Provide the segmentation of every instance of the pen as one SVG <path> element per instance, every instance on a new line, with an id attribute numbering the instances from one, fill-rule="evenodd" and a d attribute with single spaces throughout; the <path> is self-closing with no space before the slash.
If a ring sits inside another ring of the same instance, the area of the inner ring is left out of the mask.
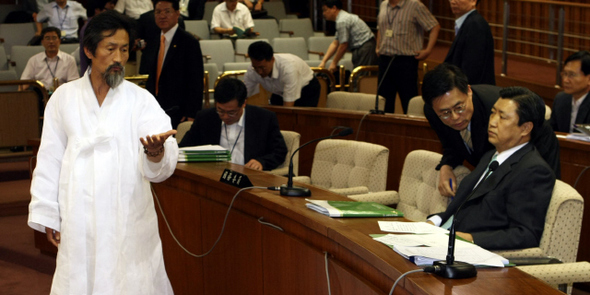
<path id="1" fill-rule="evenodd" d="M 449 184 L 452 191 L 453 189 L 453 187 L 452 180 L 450 177 L 449 182 Z"/>

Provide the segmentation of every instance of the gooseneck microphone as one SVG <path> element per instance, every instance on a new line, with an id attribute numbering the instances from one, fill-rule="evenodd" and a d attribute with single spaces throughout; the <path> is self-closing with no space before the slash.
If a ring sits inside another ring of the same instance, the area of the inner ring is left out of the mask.
<path id="1" fill-rule="evenodd" d="M 395 58 L 395 55 L 393 55 L 381 79 L 381 81 L 378 81 L 377 91 L 375 102 L 375 109 L 371 110 L 370 111 L 371 114 L 385 114 L 385 111 L 383 110 L 379 110 L 379 91 L 382 84 L 385 79 L 390 67 L 392 63 Z M 395 103 L 395 99 L 394 102 L 392 103 Z"/>
<path id="2" fill-rule="evenodd" d="M 477 275 L 477 271 L 474 265 L 462 262 L 456 262 L 454 259 L 455 242 L 456 234 L 455 225 L 457 218 L 454 218 L 449 233 L 448 252 L 446 257 L 446 261 L 437 261 L 432 264 L 435 269 L 434 273 L 442 277 L 452 279 L 458 279 L 475 277 Z M 477 186 L 461 204 L 455 212 L 454 216 L 456 217 L 463 206 L 474 194 L 489 175 L 498 168 L 499 164 L 496 160 L 489 164 L 488 171 Z"/>
<path id="3" fill-rule="evenodd" d="M 288 177 L 288 181 L 286 185 L 281 185 L 279 190 L 281 196 L 294 196 L 298 197 L 305 196 L 311 196 L 311 192 L 308 188 L 296 186 L 293 186 L 293 157 L 300 149 L 309 144 L 315 142 L 340 136 L 345 136 L 349 135 L 353 133 L 353 129 L 349 127 L 336 127 L 339 128 L 345 128 L 337 134 L 324 137 L 312 140 L 302 145 L 293 152 L 290 159 Z"/>

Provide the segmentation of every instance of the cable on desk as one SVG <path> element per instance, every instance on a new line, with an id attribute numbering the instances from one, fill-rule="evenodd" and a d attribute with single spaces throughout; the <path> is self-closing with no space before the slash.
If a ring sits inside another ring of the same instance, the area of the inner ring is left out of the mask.
<path id="1" fill-rule="evenodd" d="M 329 276 L 328 261 L 329 263 L 328 257 L 329 253 L 326 251 L 324 251 L 325 257 L 325 269 L 327 281 L 328 293 L 328 295 L 332 295 L 331 294 L 330 277 Z"/>
<path id="2" fill-rule="evenodd" d="M 358 129 L 355 139 L 355 141 L 358 141 L 358 138 L 361 131 L 361 127 L 364 120 L 370 113 L 371 112 L 368 112 L 364 114 L 359 123 Z"/>
<path id="3" fill-rule="evenodd" d="M 395 288 L 399 281 L 407 275 L 412 274 L 410 273 L 425 272 L 425 269 L 419 269 L 415 270 L 409 271 L 403 274 L 397 279 L 393 285 L 391 291 L 390 289 L 389 295 L 392 295 Z"/>
<path id="4" fill-rule="evenodd" d="M 191 252 L 182 245 L 178 240 L 174 234 L 168 221 L 162 208 L 158 197 L 152 185 L 150 184 L 151 189 L 159 208 L 166 225 L 171 235 L 180 248 L 184 250 L 188 254 L 192 256 L 197 258 L 201 258 L 211 253 L 216 246 L 220 240 L 224 231 L 229 213 L 232 207 L 234 202 L 239 194 L 240 193 L 245 190 L 252 189 L 267 189 L 267 187 L 258 187 L 256 186 L 243 188 L 238 191 L 233 197 L 230 203 L 225 216 L 221 230 L 217 239 L 214 243 L 212 247 L 206 252 L 202 254 L 195 254 Z"/>
<path id="5" fill-rule="evenodd" d="M 580 173 L 576 179 L 575 184 L 574 182 L 573 188 L 576 189 L 578 182 L 583 174 L 590 168 L 590 166 L 588 166 L 584 168 Z"/>

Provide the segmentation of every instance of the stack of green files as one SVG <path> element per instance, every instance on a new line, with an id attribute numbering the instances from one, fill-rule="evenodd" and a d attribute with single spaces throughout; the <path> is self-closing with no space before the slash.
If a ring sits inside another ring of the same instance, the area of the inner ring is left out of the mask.
<path id="1" fill-rule="evenodd" d="M 310 209 L 325 215 L 332 217 L 403 217 L 403 213 L 395 209 L 373 202 L 342 201 L 338 201 L 316 200 L 306 199 L 306 206 Z"/>
<path id="2" fill-rule="evenodd" d="M 218 145 L 204 145 L 200 146 L 184 147 L 179 149 L 179 153 L 178 162 L 210 162 L 227 161 L 231 161 L 231 156 L 230 152 L 226 149 Z"/>

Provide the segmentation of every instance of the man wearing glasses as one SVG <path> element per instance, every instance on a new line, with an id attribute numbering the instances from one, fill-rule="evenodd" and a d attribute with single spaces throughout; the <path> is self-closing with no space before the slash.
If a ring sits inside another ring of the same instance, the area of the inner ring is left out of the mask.
<path id="1" fill-rule="evenodd" d="M 574 124 L 581 124 L 590 123 L 590 99 L 586 98 L 590 90 L 590 52 L 586 51 L 579 51 L 569 56 L 565 61 L 564 69 L 561 74 L 563 89 L 564 91 L 557 94 L 554 100 L 553 107 L 553 111 L 551 115 L 551 125 L 555 131 L 570 133 L 574 132 Z"/>
<path id="2" fill-rule="evenodd" d="M 287 148 L 281 134 L 276 116 L 273 112 L 256 106 L 246 105 L 247 89 L 243 82 L 237 79 L 229 78 L 224 78 L 217 85 L 214 92 L 215 108 L 205 109 L 197 113 L 191 128 L 185 135 L 179 145 L 180 147 L 213 144 L 222 146 L 231 152 L 231 162 L 258 170 L 272 170 L 284 162 L 287 152 Z"/>
<path id="3" fill-rule="evenodd" d="M 457 188 L 453 169 L 465 161 L 476 167 L 484 153 L 495 147 L 489 143 L 487 129 L 492 108 L 499 97 L 500 88 L 492 85 L 469 85 L 467 77 L 459 68 L 451 64 L 443 63 L 424 75 L 422 93 L 425 104 L 424 111 L 426 117 L 440 139 L 443 149 L 443 156 L 440 163 L 436 168 L 440 172 L 438 189 L 442 196 L 453 197 Z M 558 179 L 560 175 L 559 143 L 549 123 L 545 121 L 531 141 L 536 147 L 541 155 L 553 170 Z"/>

